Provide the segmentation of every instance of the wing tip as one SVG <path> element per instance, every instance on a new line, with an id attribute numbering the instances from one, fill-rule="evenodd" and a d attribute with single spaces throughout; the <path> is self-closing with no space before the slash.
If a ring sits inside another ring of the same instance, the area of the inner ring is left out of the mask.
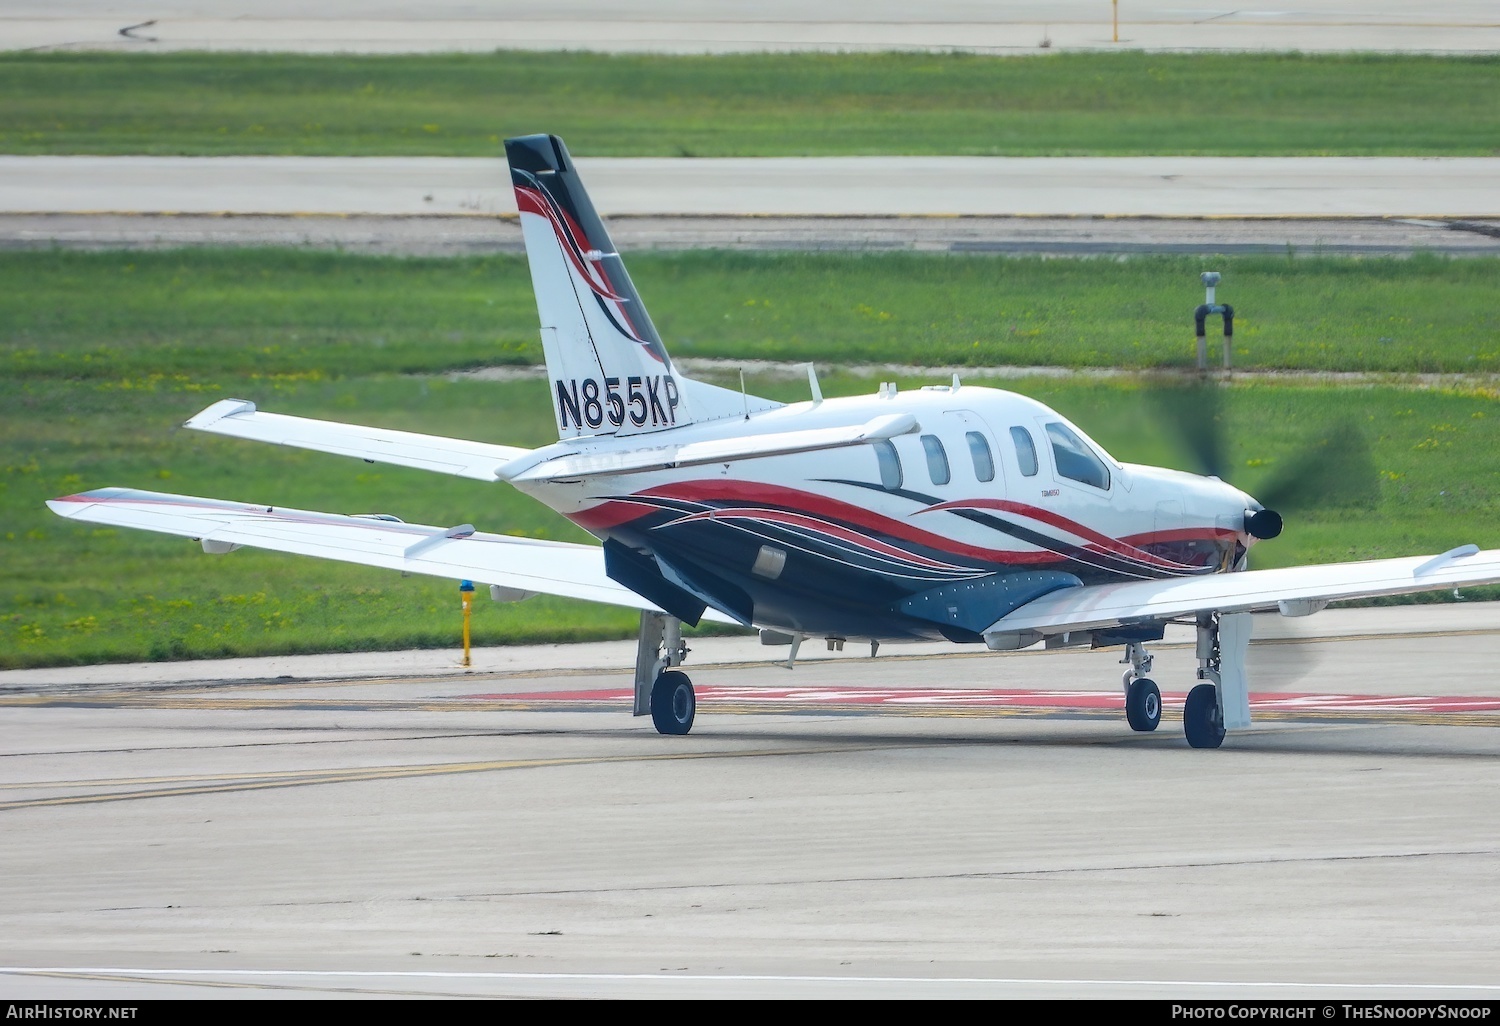
<path id="1" fill-rule="evenodd" d="M 66 517 L 71 517 L 80 512 L 84 507 L 93 503 L 97 500 L 93 493 L 77 493 L 52 499 L 46 500 L 47 507 L 55 514 Z"/>
<path id="2" fill-rule="evenodd" d="M 239 414 L 256 412 L 257 408 L 254 402 L 231 398 L 216 401 L 183 423 L 185 427 L 193 429 L 207 429 L 221 420 Z"/>
<path id="3" fill-rule="evenodd" d="M 66 517 L 78 516 L 86 506 L 130 495 L 138 496 L 152 494 L 121 487 L 105 487 L 46 500 L 46 504 L 53 512 Z"/>

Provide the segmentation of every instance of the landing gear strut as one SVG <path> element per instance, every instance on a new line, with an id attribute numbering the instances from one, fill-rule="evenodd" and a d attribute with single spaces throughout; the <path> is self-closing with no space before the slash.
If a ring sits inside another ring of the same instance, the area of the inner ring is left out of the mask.
<path id="1" fill-rule="evenodd" d="M 696 708 L 695 693 L 690 679 L 685 673 L 671 668 L 682 665 L 689 650 L 681 636 L 681 620 L 664 613 L 641 611 L 635 672 L 634 716 L 650 714 L 656 730 L 661 734 L 686 735 L 693 725 Z"/>
<path id="2" fill-rule="evenodd" d="M 1141 732 L 1155 731 L 1160 722 L 1162 709 L 1160 692 L 1156 684 L 1145 675 L 1151 672 L 1153 658 L 1142 643 L 1133 642 L 1126 645 L 1126 657 L 1121 662 L 1129 662 L 1132 666 L 1121 675 L 1124 688 L 1127 720 L 1133 730 Z"/>

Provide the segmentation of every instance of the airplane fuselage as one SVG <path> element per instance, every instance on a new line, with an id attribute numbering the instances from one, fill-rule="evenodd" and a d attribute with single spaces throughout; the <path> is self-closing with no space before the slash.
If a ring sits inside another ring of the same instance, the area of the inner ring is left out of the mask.
<path id="1" fill-rule="evenodd" d="M 1241 567 L 1248 544 L 1243 515 L 1254 500 L 1218 479 L 1117 462 L 1059 413 L 1028 397 L 992 388 L 939 386 L 897 394 L 893 386 L 874 396 L 829 399 L 679 427 L 658 437 L 680 443 L 861 424 L 884 414 L 911 413 L 919 428 L 886 441 L 716 464 L 518 485 L 596 536 L 651 554 L 666 578 L 740 620 L 806 634 L 870 638 L 937 638 L 976 643 L 987 623 L 1033 597 L 1071 584 L 1206 574 Z M 603 437 L 559 443 L 574 452 L 601 453 L 643 441 Z"/>

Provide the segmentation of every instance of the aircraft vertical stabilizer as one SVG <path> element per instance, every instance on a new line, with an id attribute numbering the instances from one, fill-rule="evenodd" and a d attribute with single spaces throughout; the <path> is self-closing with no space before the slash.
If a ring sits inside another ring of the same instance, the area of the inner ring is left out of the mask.
<path id="1" fill-rule="evenodd" d="M 542 340 L 560 437 L 640 434 L 727 415 L 731 408 L 721 389 L 688 381 L 676 371 L 608 233 L 585 190 L 564 143 L 555 136 L 537 135 L 508 139 L 505 144 L 540 316 Z M 736 393 L 734 403 L 744 405 Z"/>

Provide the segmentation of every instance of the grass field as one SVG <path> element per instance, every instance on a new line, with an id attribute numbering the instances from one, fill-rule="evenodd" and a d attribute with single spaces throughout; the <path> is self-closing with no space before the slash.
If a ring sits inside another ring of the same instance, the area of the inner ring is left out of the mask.
<path id="1" fill-rule="evenodd" d="M 899 254 L 780 254 L 689 252 L 631 254 L 631 272 L 673 356 L 859 363 L 889 361 L 923 365 L 1187 366 L 1194 358 L 1192 311 L 1204 295 L 1197 274 L 1210 265 L 1225 274 L 1218 296 L 1236 307 L 1236 367 L 1407 372 L 1500 372 L 1500 308 L 1494 301 L 1500 261 L 1485 258 L 1335 259 L 1301 256 L 1213 258 L 1140 257 L 1122 261 Z M 443 371 L 493 364 L 541 362 L 534 300 L 524 258 L 406 259 L 266 250 L 184 250 L 140 253 L 0 252 L 0 375 L 11 378 L 96 379 L 119 391 L 138 388 L 219 390 L 227 378 L 260 375 L 284 380 Z"/>
<path id="2" fill-rule="evenodd" d="M 520 259 L 402 260 L 273 251 L 188 251 L 165 253 L 0 253 L 0 666 L 458 644 L 458 603 L 454 583 L 247 550 L 212 558 L 184 540 L 63 522 L 42 506 L 47 497 L 116 484 L 339 512 L 392 512 L 410 521 L 583 541 L 567 522 L 508 488 L 184 432 L 180 422 L 219 397 L 247 397 L 269 410 L 532 446 L 555 438 L 543 382 L 452 379 L 445 372 L 482 364 L 535 362 L 536 317 L 526 270 Z M 923 363 L 1185 364 L 1192 356 L 1187 312 L 1200 300 L 1194 260 L 1048 261 L 981 257 L 808 255 L 787 257 L 704 253 L 631 259 L 674 354 L 819 360 L 828 395 L 872 390 L 876 379 L 828 372 L 829 364 L 866 360 Z M 1257 551 L 1264 565 L 1437 551 L 1468 541 L 1496 545 L 1500 426 L 1494 391 L 1238 384 L 1227 395 L 1235 482 L 1251 489 L 1328 423 L 1351 417 L 1371 435 L 1382 480 L 1375 509 L 1327 509 L 1294 518 L 1285 536 Z M 1224 295 L 1241 308 L 1241 364 L 1495 370 L 1494 261 L 1296 259 L 1222 261 Z M 1061 409 L 1124 460 L 1186 466 L 1132 381 L 1032 378 L 1012 385 Z M 632 612 L 539 597 L 513 606 L 478 603 L 474 636 L 480 645 L 629 636 Z M 782 399 L 804 399 L 806 384 L 751 380 L 751 387 Z"/>
<path id="3" fill-rule="evenodd" d="M 658 56 L 502 52 L 488 55 L 318 56 L 254 54 L 4 54 L 0 59 L 0 152 L 122 154 L 494 155 L 508 134 L 560 133 L 578 156 L 752 156 L 875 154 L 1132 155 L 1137 154 L 1294 155 L 1342 154 L 1489 155 L 1500 152 L 1500 59 L 1370 55 L 1070 53 L 1021 57 L 910 54 Z"/>
<path id="4" fill-rule="evenodd" d="M 530 445 L 551 441 L 550 407 L 543 381 L 449 381 L 439 376 L 373 376 L 332 381 L 271 382 L 227 377 L 212 394 L 186 394 L 167 386 L 119 391 L 106 381 L 41 379 L 0 383 L 0 646 L 0 667 L 107 661 L 458 645 L 458 604 L 454 583 L 249 550 L 212 558 L 182 539 L 68 523 L 43 508 L 44 499 L 89 488 L 122 485 L 341 512 L 392 512 L 414 523 L 473 523 L 485 530 L 583 541 L 570 524 L 509 488 L 185 432 L 180 422 L 222 394 L 252 398 L 265 409 Z M 1381 477 L 1379 503 L 1372 509 L 1326 509 L 1293 517 L 1285 536 L 1256 550 L 1263 566 L 1440 551 L 1468 541 L 1497 544 L 1500 417 L 1494 393 L 1256 385 L 1231 388 L 1227 405 L 1237 483 L 1251 489 L 1322 427 L 1348 416 L 1371 436 Z M 1130 381 L 1028 379 L 1011 385 L 1069 414 L 1123 460 L 1187 466 Z M 476 644 L 518 643 L 629 636 L 636 620 L 631 612 L 546 597 L 510 605 L 476 604 Z M 873 390 L 873 379 L 825 375 L 828 395 Z M 758 390 L 787 399 L 804 398 L 805 385 L 751 381 Z"/>

